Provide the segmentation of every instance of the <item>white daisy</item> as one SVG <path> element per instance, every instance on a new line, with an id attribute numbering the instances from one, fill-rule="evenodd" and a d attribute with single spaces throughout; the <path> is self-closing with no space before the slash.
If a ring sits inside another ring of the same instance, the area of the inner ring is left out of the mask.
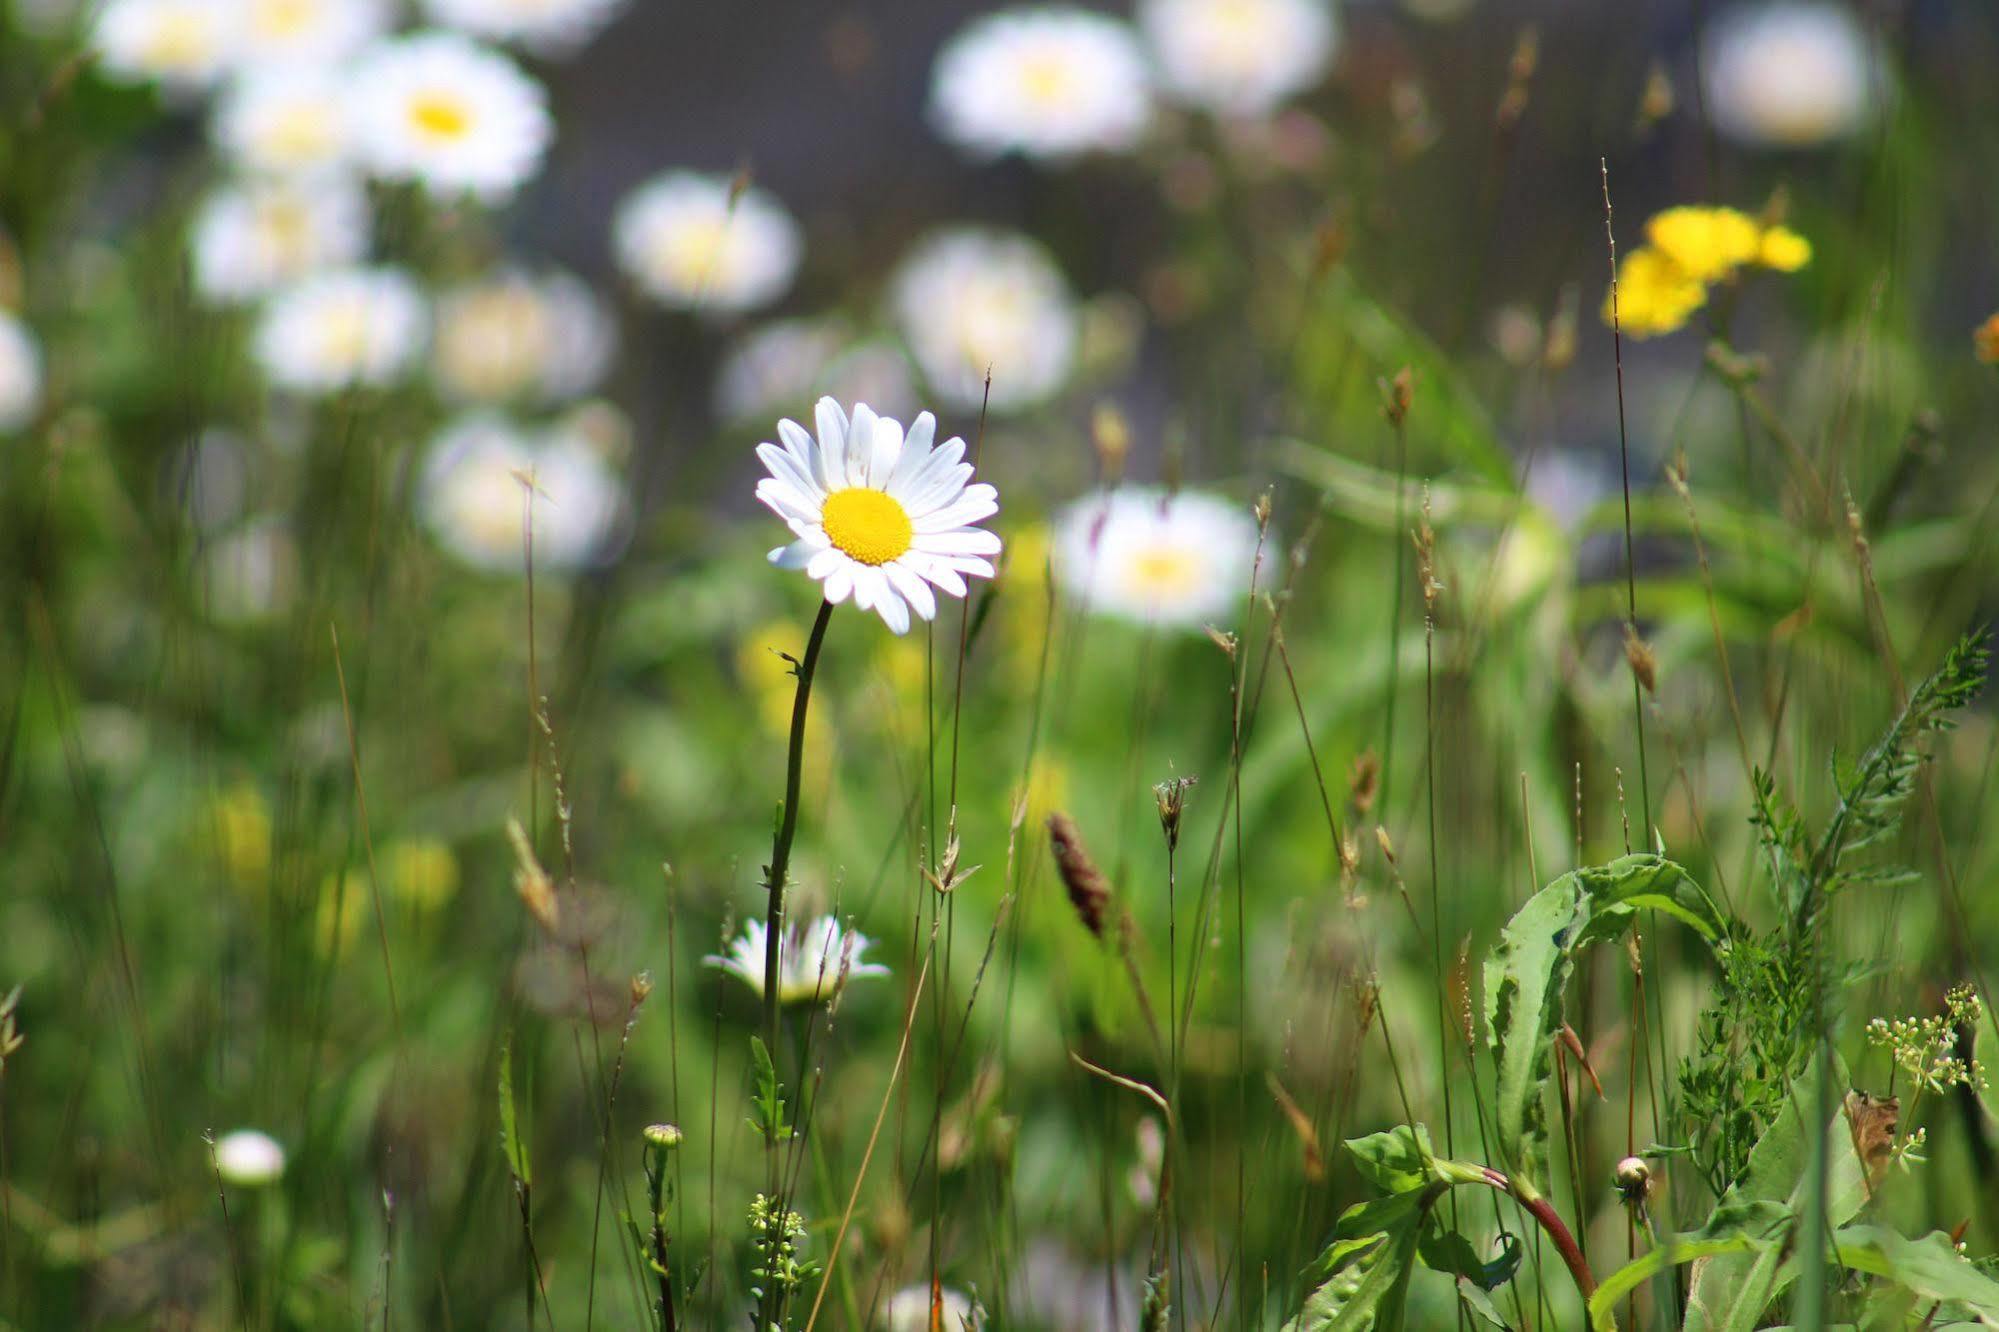
<path id="1" fill-rule="evenodd" d="M 358 262 L 369 245 L 369 210 L 365 192 L 356 182 L 338 176 L 322 179 L 256 182 L 219 189 L 207 199 L 194 220 L 191 241 L 194 284 L 202 296 L 215 303 L 238 303 L 258 297 L 319 270 Z"/>
<path id="2" fill-rule="evenodd" d="M 932 1332 L 933 1292 L 928 1284 L 916 1284 L 899 1289 L 888 1299 L 884 1312 L 885 1332 Z M 941 1320 L 936 1326 L 943 1332 L 978 1332 L 984 1325 L 978 1309 L 965 1294 L 943 1286 L 935 1295 Z"/>
<path id="3" fill-rule="evenodd" d="M 33 420 L 40 406 L 43 379 L 42 358 L 37 341 L 26 325 L 4 310 L 0 310 L 0 433 L 21 430 Z"/>
<path id="4" fill-rule="evenodd" d="M 128 82 L 155 82 L 178 91 L 200 90 L 214 82 L 237 56 L 243 37 L 243 12 L 240 0 L 110 0 L 98 14 L 90 39 L 102 69 L 113 78 Z"/>
<path id="5" fill-rule="evenodd" d="M 297 65 L 338 60 L 350 55 L 386 30 L 389 14 L 384 0 L 241 0 L 245 12 L 240 56 L 246 69 L 258 70 L 277 65 Z"/>
<path id="6" fill-rule="evenodd" d="M 349 84 L 330 66 L 301 66 L 257 71 L 240 77 L 218 101 L 210 133 L 217 149 L 247 171 L 283 175 L 320 173 L 346 164 L 354 147 Z"/>
<path id="7" fill-rule="evenodd" d="M 325 394 L 352 386 L 382 386 L 400 378 L 420 351 L 428 335 L 428 315 L 420 291 L 404 273 L 388 268 L 349 268 L 319 273 L 278 293 L 266 308 L 255 335 L 255 354 L 274 384 L 305 394 Z"/>
<path id="8" fill-rule="evenodd" d="M 282 516 L 268 515 L 251 519 L 208 545 L 203 568 L 206 580 L 203 589 L 208 610 L 220 622 L 241 624 L 265 620 L 288 609 L 296 598 L 300 576 L 299 553 L 288 522 Z"/>
<path id="9" fill-rule="evenodd" d="M 225 1183 L 242 1188 L 259 1187 L 273 1183 L 282 1176 L 286 1163 L 286 1152 L 272 1136 L 255 1129 L 238 1129 L 214 1141 L 212 1149 L 215 1170 Z"/>
<path id="10" fill-rule="evenodd" d="M 878 340 L 854 342 L 852 330 L 837 318 L 782 320 L 759 328 L 736 343 L 725 356 L 716 376 L 715 403 L 719 417 L 731 421 L 801 411 L 821 396 L 880 405 L 877 410 L 899 417 L 916 402 L 911 368 L 902 350 Z"/>
<path id="11" fill-rule="evenodd" d="M 353 92 L 361 155 L 373 172 L 386 179 L 416 181 L 434 195 L 470 194 L 493 201 L 510 195 L 538 170 L 554 130 L 544 89 L 505 55 L 451 32 L 431 31 L 382 42 L 363 53 L 355 74 Z"/>
<path id="12" fill-rule="evenodd" d="M 615 349 L 615 334 L 609 314 L 588 286 L 572 275 L 508 273 L 451 290 L 439 300 L 433 367 L 442 390 L 455 400 L 494 403 L 528 399 L 546 403 L 567 401 L 590 391 L 602 380 Z"/>
<path id="13" fill-rule="evenodd" d="M 625 515 L 624 489 L 607 462 L 575 432 L 558 430 L 539 436 L 527 435 L 500 417 L 484 413 L 465 417 L 447 427 L 429 447 L 419 489 L 419 506 L 426 526 L 448 553 L 470 568 L 518 576 L 524 568 L 531 485 L 533 557 L 536 573 L 565 572 L 588 566 L 605 554 Z"/>
<path id="14" fill-rule="evenodd" d="M 1328 0 L 1145 0 L 1138 19 L 1152 47 L 1166 88 L 1181 101 L 1228 115 L 1259 116 L 1273 111 L 1282 101 L 1312 86 L 1324 72 L 1334 48 L 1335 26 Z"/>
<path id="15" fill-rule="evenodd" d="M 798 225 L 770 193 L 756 186 L 740 186 L 728 176 L 669 170 L 639 188 L 620 205 L 614 224 L 614 246 L 621 265 L 646 294 L 669 308 L 739 312 L 767 305 L 785 293 L 798 267 L 802 247 Z"/>
<path id="16" fill-rule="evenodd" d="M 1037 405 L 1055 394 L 1072 370 L 1078 341 L 1078 314 L 1069 287 L 1050 255 L 1039 243 L 1023 235 L 959 228 L 939 232 L 919 244 L 900 264 L 891 282 L 893 311 L 918 366 L 932 387 L 953 407 L 976 411 L 985 399 L 985 380 L 991 371 L 991 408 L 1002 412 Z"/>
<path id="17" fill-rule="evenodd" d="M 589 41 L 625 7 L 628 0 L 425 0 L 425 10 L 432 20 L 489 40 L 517 42 L 543 54 L 563 54 Z"/>
<path id="18" fill-rule="evenodd" d="M 930 412 L 919 413 L 905 434 L 902 424 L 857 403 L 850 420 L 835 400 L 823 397 L 816 407 L 817 438 L 789 419 L 778 422 L 782 446 L 765 442 L 756 451 L 771 475 L 758 483 L 757 497 L 788 523 L 798 540 L 770 552 L 771 562 L 823 581 L 825 600 L 837 605 L 851 594 L 858 609 L 874 609 L 895 634 L 907 632 L 911 607 L 926 621 L 934 618 L 936 606 L 930 583 L 961 599 L 968 593 L 963 575 L 992 578 L 1001 539 L 972 525 L 998 512 L 996 490 L 989 484 L 968 484 L 974 468 L 963 460 L 965 442 L 956 436 L 933 448 L 937 424 Z"/>
<path id="19" fill-rule="evenodd" d="M 1802 148 L 1849 136 L 1862 126 L 1875 99 L 1874 55 L 1868 36 L 1844 5 L 1781 2 L 1749 5 L 1726 11 L 1711 22 L 1703 36 L 1703 81 L 1707 110 L 1722 133 L 1748 144 Z"/>
<path id="20" fill-rule="evenodd" d="M 1131 148 L 1144 133 L 1151 111 L 1144 58 L 1127 24 L 1107 16 L 1069 7 L 1050 6 L 1010 10 L 977 18 L 957 33 L 939 54 L 932 75 L 930 117 L 941 134 L 977 156 L 994 157 L 1016 151 L 1033 158 L 1062 160 L 1093 151 Z"/>
<path id="21" fill-rule="evenodd" d="M 858 931 L 844 929 L 833 916 L 825 916 L 806 923 L 788 922 L 780 938 L 778 954 L 778 996 L 781 1004 L 830 1000 L 850 979 L 889 975 L 888 967 L 863 961 L 863 956 L 872 941 Z M 730 942 L 727 956 L 707 955 L 703 963 L 738 976 L 761 997 L 765 992 L 765 956 L 768 935 L 765 921 L 753 918 L 745 921 L 742 934 Z"/>
<path id="22" fill-rule="evenodd" d="M 1059 582 L 1094 612 L 1149 624 L 1195 628 L 1209 622 L 1226 623 L 1240 609 L 1250 591 L 1252 568 L 1257 559 L 1258 527 L 1246 506 L 1205 493 L 1128 487 L 1088 496 L 1072 504 L 1058 521 L 1054 567 Z"/>

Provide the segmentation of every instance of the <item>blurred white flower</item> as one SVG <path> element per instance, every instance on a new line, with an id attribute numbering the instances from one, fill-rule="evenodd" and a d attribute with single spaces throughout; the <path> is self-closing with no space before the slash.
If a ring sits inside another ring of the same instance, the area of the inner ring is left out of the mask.
<path id="1" fill-rule="evenodd" d="M 237 1187 L 252 1188 L 271 1184 L 281 1177 L 286 1163 L 286 1155 L 282 1146 L 269 1135 L 255 1129 L 239 1129 L 223 1136 L 213 1143 L 214 1166 L 222 1180 Z"/>
<path id="2" fill-rule="evenodd" d="M 780 320 L 757 329 L 731 346 L 718 371 L 715 392 L 716 414 L 728 421 L 803 411 L 820 396 L 878 404 L 881 412 L 899 417 L 916 402 L 912 374 L 908 361 L 900 349 L 878 340 L 854 342 L 852 330 L 836 318 Z"/>
<path id="3" fill-rule="evenodd" d="M 210 134 L 218 150 L 247 171 L 291 175 L 323 172 L 344 165 L 352 155 L 353 139 L 349 83 L 331 66 L 298 66 L 249 72 L 238 79 L 217 102 Z"/>
<path id="4" fill-rule="evenodd" d="M 1037 405 L 1055 394 L 1072 370 L 1078 341 L 1078 314 L 1068 285 L 1046 249 L 1025 235 L 956 227 L 931 235 L 904 258 L 891 282 L 894 314 L 920 370 L 933 388 L 953 407 L 975 412 L 984 400 L 986 373 L 991 372 L 991 408 L 1001 412 Z"/>
<path id="5" fill-rule="evenodd" d="M 205 532 L 218 531 L 240 516 L 249 489 L 249 468 L 242 439 L 222 428 L 208 428 L 180 450 L 163 476 L 167 502 L 185 514 L 195 527 Z"/>
<path id="6" fill-rule="evenodd" d="M 434 195 L 471 194 L 490 201 L 506 198 L 537 172 L 554 130 L 543 88 L 505 55 L 454 33 L 431 31 L 378 43 L 360 56 L 352 91 L 361 155 L 373 172 L 385 179 L 415 181 Z"/>
<path id="7" fill-rule="evenodd" d="M 381 386 L 400 378 L 423 347 L 428 333 L 428 315 L 422 296 L 411 279 L 394 268 L 351 268 L 318 273 L 278 293 L 266 308 L 255 335 L 255 355 L 275 385 L 308 394 L 323 394 L 358 385 Z"/>
<path id="8" fill-rule="evenodd" d="M 350 55 L 386 30 L 389 14 L 384 0 L 241 0 L 245 10 L 240 58 L 246 70 L 261 71 L 274 66 L 333 61 Z"/>
<path id="9" fill-rule="evenodd" d="M 601 381 L 615 348 L 615 333 L 608 313 L 586 283 L 564 272 L 537 276 L 507 273 L 454 289 L 439 299 L 433 368 L 445 394 L 461 401 L 497 403 L 525 399 L 548 403 L 567 401 L 590 391 Z"/>
<path id="10" fill-rule="evenodd" d="M 1250 593 L 1252 569 L 1257 559 L 1258 527 L 1247 506 L 1207 493 L 1130 487 L 1089 495 L 1071 504 L 1058 521 L 1054 567 L 1059 582 L 1093 612 L 1149 624 L 1195 628 L 1209 622 L 1228 623 Z"/>
<path id="11" fill-rule="evenodd" d="M 418 502 L 426 525 L 446 552 L 472 569 L 519 575 L 525 566 L 530 484 L 533 488 L 532 530 L 534 567 L 538 573 L 573 571 L 603 557 L 625 514 L 623 484 L 604 459 L 579 433 L 562 429 L 531 436 L 499 416 L 479 412 L 452 423 L 432 442 L 423 466 Z"/>
<path id="12" fill-rule="evenodd" d="M 889 975 L 887 966 L 863 962 L 863 956 L 872 941 L 858 931 L 847 930 L 831 915 L 804 923 L 788 922 L 780 939 L 778 958 L 778 996 L 781 1004 L 830 1000 L 850 979 Z M 745 921 L 742 934 L 730 942 L 727 956 L 707 955 L 703 963 L 738 976 L 761 997 L 765 992 L 765 955 L 768 934 L 765 921 L 753 918 Z"/>
<path id="13" fill-rule="evenodd" d="M 926 1283 L 904 1287 L 891 1295 L 884 1310 L 884 1325 L 886 1332 L 932 1332 L 932 1290 Z M 936 1299 L 941 1311 L 940 1332 L 978 1332 L 984 1325 L 974 1304 L 965 1294 L 950 1288 L 940 1288 Z"/>
<path id="14" fill-rule="evenodd" d="M 250 300 L 324 269 L 351 264 L 365 256 L 369 242 L 369 210 L 364 190 L 354 181 L 340 177 L 292 181 L 272 180 L 225 187 L 210 195 L 194 219 L 192 235 L 193 284 L 202 296 L 215 303 L 235 303 Z"/>
<path id="15" fill-rule="evenodd" d="M 1871 45 L 1857 18 L 1843 4 L 1779 2 L 1747 5 L 1728 10 L 1711 21 L 1702 37 L 1703 83 L 1708 112 L 1721 132 L 1744 143 L 1791 148 L 1811 147 L 1852 134 L 1861 127 L 1872 106 L 1876 87 Z"/>
<path id="16" fill-rule="evenodd" d="M 1058 5 L 1009 10 L 975 19 L 954 36 L 937 57 L 932 76 L 930 117 L 942 135 L 975 155 L 992 157 L 1015 151 L 1039 159 L 1062 160 L 1093 151 L 1114 151 L 1132 147 L 1146 130 L 1151 110 L 1145 61 L 1127 24 L 1101 14 Z"/>
<path id="17" fill-rule="evenodd" d="M 287 609 L 295 600 L 299 579 L 299 558 L 289 524 L 281 516 L 269 515 L 250 520 L 208 546 L 203 567 L 207 607 L 215 619 L 227 623 L 248 623 L 266 619 Z"/>
<path id="18" fill-rule="evenodd" d="M 4 310 L 0 310 L 0 432 L 18 431 L 32 420 L 39 408 L 43 381 L 42 359 L 38 343 L 25 324 Z"/>
<path id="19" fill-rule="evenodd" d="M 901 423 L 857 402 L 850 418 L 830 396 L 816 404 L 817 437 L 787 418 L 777 424 L 782 445 L 765 442 L 756 451 L 771 475 L 759 482 L 756 496 L 788 524 L 797 540 L 768 554 L 772 562 L 823 582 L 825 600 L 838 605 L 851 594 L 858 609 L 876 611 L 894 634 L 908 631 L 911 609 L 928 622 L 937 608 L 930 584 L 962 599 L 968 591 L 962 575 L 992 578 L 1001 539 L 974 525 L 998 512 L 996 489 L 988 484 L 970 484 L 974 467 L 963 461 L 965 442 L 956 436 L 933 448 L 937 421 L 928 411 L 917 416 L 906 433 Z"/>
<path id="20" fill-rule="evenodd" d="M 1257 117 L 1273 111 L 1284 99 L 1310 88 L 1324 73 L 1334 48 L 1335 24 L 1328 0 L 1146 0 L 1139 10 L 1139 22 L 1154 51 L 1166 90 L 1182 101 L 1220 113 Z"/>
<path id="21" fill-rule="evenodd" d="M 621 204 L 614 222 L 614 245 L 618 260 L 644 293 L 670 308 L 739 312 L 767 305 L 782 295 L 795 275 L 802 248 L 798 225 L 772 194 L 756 186 L 738 186 L 730 177 L 677 170 L 663 173 L 640 187 Z"/>
<path id="22" fill-rule="evenodd" d="M 625 7 L 629 0 L 424 0 L 425 11 L 432 20 L 490 40 L 518 42 L 542 54 L 563 54 L 589 41 Z"/>
<path id="23" fill-rule="evenodd" d="M 98 13 L 91 39 L 101 69 L 114 78 L 129 82 L 155 81 L 178 92 L 202 89 L 215 81 L 236 57 L 242 43 L 244 15 L 240 0 L 110 0 Z"/>

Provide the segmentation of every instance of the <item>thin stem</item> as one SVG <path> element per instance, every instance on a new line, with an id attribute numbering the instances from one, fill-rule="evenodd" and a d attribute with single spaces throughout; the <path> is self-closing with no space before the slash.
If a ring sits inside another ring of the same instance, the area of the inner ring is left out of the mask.
<path id="1" fill-rule="evenodd" d="M 764 992 L 767 1044 L 774 1054 L 778 1048 L 780 1023 L 779 950 L 788 863 L 797 828 L 807 713 L 812 682 L 834 603 L 823 601 L 814 623 L 803 659 L 796 664 L 797 684 L 790 728 L 785 796 L 779 826 L 774 837 L 771 859 L 766 871 L 768 902 L 764 973 Z"/>

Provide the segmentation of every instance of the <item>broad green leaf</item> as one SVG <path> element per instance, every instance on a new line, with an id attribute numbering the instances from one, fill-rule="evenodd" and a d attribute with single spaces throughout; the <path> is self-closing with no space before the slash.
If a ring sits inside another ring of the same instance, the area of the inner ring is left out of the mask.
<path id="1" fill-rule="evenodd" d="M 1673 1237 L 1615 1271 L 1600 1284 L 1588 1303 L 1592 1327 L 1602 1332 L 1615 1327 L 1614 1309 L 1625 1297 L 1664 1270 L 1686 1263 L 1710 1260 L 1729 1255 L 1750 1254 L 1773 1250 L 1781 1243 L 1793 1217 L 1789 1209 L 1777 1203 L 1754 1201 L 1720 1205 L 1701 1231 Z"/>
<path id="2" fill-rule="evenodd" d="M 1472 1243 L 1460 1233 L 1432 1225 L 1422 1233 L 1418 1251 L 1426 1266 L 1471 1283 L 1483 1291 L 1490 1291 L 1511 1280 L 1519 1268 L 1524 1250 L 1517 1236 L 1507 1233 L 1499 1235 L 1502 1251 L 1498 1257 L 1489 1260 L 1481 1259 Z"/>
<path id="3" fill-rule="evenodd" d="M 501 1147 L 513 1176 L 523 1186 L 531 1186 L 531 1173 L 529 1152 L 518 1131 L 515 1097 L 512 1077 L 511 1032 L 503 1042 L 499 1064 L 498 1095 Z"/>
<path id="4" fill-rule="evenodd" d="M 1552 1042 L 1563 1021 L 1563 995 L 1579 948 L 1618 935 L 1642 907 L 1662 911 L 1690 925 L 1713 946 L 1722 946 L 1726 926 L 1716 907 L 1679 865 L 1654 855 L 1633 855 L 1599 866 L 1566 873 L 1528 900 L 1505 927 L 1484 968 L 1485 1016 L 1497 1072 L 1494 1111 L 1500 1153 L 1515 1179 L 1537 1189 L 1546 1176 L 1548 1132 L 1543 1094 L 1552 1071 Z"/>
<path id="5" fill-rule="evenodd" d="M 1843 1267 L 1886 1279 L 1917 1295 L 1920 1300 L 1949 1303 L 1987 1326 L 1999 1325 L 1999 1282 L 1961 1255 L 1946 1232 L 1934 1231 L 1918 1239 L 1910 1239 L 1882 1226 L 1856 1225 L 1834 1231 L 1831 1256 Z"/>
<path id="6" fill-rule="evenodd" d="M 1320 1282 L 1307 1298 L 1298 1316 L 1285 1325 L 1284 1332 L 1392 1332 L 1402 1326 L 1420 1232 L 1431 1204 L 1448 1186 L 1434 1183 L 1418 1191 L 1401 1192 L 1348 1210 L 1341 1218 L 1335 1240 L 1308 1271 L 1308 1278 Z"/>
<path id="7" fill-rule="evenodd" d="M 1420 1189 L 1433 1181 L 1435 1155 L 1425 1125 L 1400 1125 L 1387 1131 L 1349 1140 L 1345 1143 L 1360 1173 L 1382 1193 L 1392 1195 Z"/>
<path id="8" fill-rule="evenodd" d="M 1811 1184 L 1812 1144 L 1804 1124 L 1819 1081 L 1816 1060 L 1792 1084 L 1784 1109 L 1753 1148 L 1742 1176 L 1718 1205 L 1717 1211 L 1757 1204 L 1774 1206 L 1793 1219 L 1803 1214 Z M 1786 1271 L 1781 1248 L 1747 1254 L 1722 1255 L 1695 1267 L 1684 1324 L 1688 1332 L 1733 1332 L 1750 1329 L 1794 1274 Z M 1866 1171 L 1855 1149 L 1847 1115 L 1842 1107 L 1823 1128 L 1827 1167 L 1825 1210 L 1828 1226 L 1842 1226 L 1860 1212 L 1869 1197 Z M 1833 1086 L 1847 1086 L 1845 1065 L 1834 1057 Z"/>
<path id="9" fill-rule="evenodd" d="M 1456 1287 L 1459 1298 L 1471 1312 L 1491 1326 L 1507 1330 L 1512 1326 L 1494 1305 L 1489 1294 L 1467 1278 L 1460 1278 Z"/>

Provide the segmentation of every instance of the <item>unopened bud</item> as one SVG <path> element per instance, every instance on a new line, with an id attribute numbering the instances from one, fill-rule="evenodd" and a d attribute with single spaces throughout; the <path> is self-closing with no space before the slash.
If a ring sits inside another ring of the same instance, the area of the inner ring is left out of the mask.
<path id="1" fill-rule="evenodd" d="M 1649 1193 L 1652 1177 L 1652 1173 L 1647 1162 L 1639 1157 L 1633 1156 L 1622 1159 L 1615 1168 L 1614 1180 L 1618 1193 L 1627 1205 L 1643 1202 Z"/>
<path id="2" fill-rule="evenodd" d="M 1186 793 L 1197 779 L 1192 777 L 1174 777 L 1153 787 L 1162 829 L 1170 851 L 1177 849 Z"/>
<path id="3" fill-rule="evenodd" d="M 676 1125 L 665 1123 L 656 1123 L 647 1126 L 643 1131 L 643 1138 L 648 1147 L 663 1153 L 678 1149 L 684 1140 L 683 1132 Z"/>

